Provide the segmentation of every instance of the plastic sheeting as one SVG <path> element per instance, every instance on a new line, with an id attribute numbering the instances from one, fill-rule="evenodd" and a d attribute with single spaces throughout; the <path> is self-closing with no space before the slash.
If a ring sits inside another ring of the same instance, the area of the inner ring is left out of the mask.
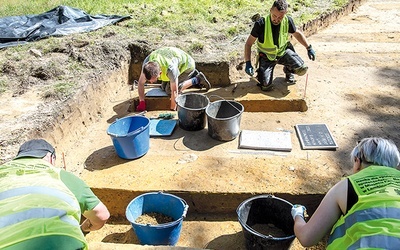
<path id="1" fill-rule="evenodd" d="M 92 31 L 98 29 L 107 25 L 116 23 L 129 18 L 129 16 L 107 15 L 97 15 L 95 16 L 89 15 L 83 11 L 78 9 L 66 6 L 59 6 L 49 11 L 38 15 L 14 16 L 0 18 L 0 49 L 11 46 L 14 46 L 41 39 L 52 36 L 63 36 L 75 33 L 79 33 Z"/>

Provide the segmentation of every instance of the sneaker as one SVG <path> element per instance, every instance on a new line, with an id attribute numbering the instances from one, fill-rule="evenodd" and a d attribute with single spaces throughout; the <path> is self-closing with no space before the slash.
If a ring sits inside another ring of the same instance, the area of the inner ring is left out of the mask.
<path id="1" fill-rule="evenodd" d="M 206 88 L 206 92 L 207 91 L 211 88 L 211 85 L 205 76 L 202 72 L 198 72 L 198 75 L 195 77 L 198 78 L 199 82 L 199 84 L 202 88 Z"/>
<path id="2" fill-rule="evenodd" d="M 288 83 L 295 83 L 295 78 L 293 73 L 287 73 L 285 78 Z"/>
<path id="3" fill-rule="evenodd" d="M 199 73 L 200 72 L 196 69 L 193 70 L 193 71 L 188 74 L 188 79 L 190 79 L 198 75 Z"/>

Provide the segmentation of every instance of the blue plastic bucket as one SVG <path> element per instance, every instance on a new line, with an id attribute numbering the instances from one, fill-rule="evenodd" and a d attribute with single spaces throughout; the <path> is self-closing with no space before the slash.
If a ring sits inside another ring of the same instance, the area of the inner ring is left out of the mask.
<path id="1" fill-rule="evenodd" d="M 292 204 L 285 200 L 269 195 L 260 195 L 248 199 L 244 201 L 238 206 L 237 211 L 238 219 L 242 227 L 246 243 L 246 249 L 251 250 L 278 249 L 276 250 L 290 249 L 292 243 L 295 238 L 294 231 L 294 222 L 291 215 Z M 276 228 L 270 232 L 269 228 L 271 224 Z"/>
<path id="2" fill-rule="evenodd" d="M 129 116 L 117 120 L 112 123 L 107 130 L 107 134 L 111 137 L 114 147 L 119 157 L 126 159 L 135 159 L 140 157 L 147 153 L 149 149 L 150 134 L 149 129 L 150 120 L 143 116 Z"/>
<path id="3" fill-rule="evenodd" d="M 174 195 L 161 192 L 152 192 L 143 194 L 133 199 L 128 205 L 126 211 L 126 217 L 130 222 L 137 237 L 142 245 L 168 245 L 173 246 L 178 242 L 184 217 L 186 217 L 188 206 L 184 200 Z M 159 213 L 171 217 L 174 221 L 167 223 L 155 225 L 148 225 L 136 223 L 135 220 L 142 215 L 146 213 L 152 213 L 150 212 Z"/>

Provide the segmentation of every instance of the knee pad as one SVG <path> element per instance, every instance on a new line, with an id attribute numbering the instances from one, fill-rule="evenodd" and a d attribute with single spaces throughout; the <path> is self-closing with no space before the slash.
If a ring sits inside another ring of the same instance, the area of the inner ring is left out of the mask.
<path id="1" fill-rule="evenodd" d="M 294 73 L 300 76 L 304 75 L 307 71 L 308 70 L 308 66 L 304 65 L 302 67 L 295 69 L 294 68 Z"/>

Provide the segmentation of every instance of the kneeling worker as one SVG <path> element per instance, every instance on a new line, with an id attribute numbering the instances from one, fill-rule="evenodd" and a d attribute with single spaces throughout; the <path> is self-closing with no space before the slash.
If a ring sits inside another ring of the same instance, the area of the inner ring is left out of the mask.
<path id="1" fill-rule="evenodd" d="M 274 67 L 278 64 L 284 65 L 283 70 L 286 76 L 286 82 L 295 83 L 294 74 L 303 75 L 307 72 L 308 68 L 300 57 L 295 51 L 289 40 L 289 34 L 293 35 L 299 43 L 307 49 L 308 55 L 311 60 L 315 60 L 315 53 L 313 49 L 302 32 L 296 28 L 292 18 L 286 15 L 288 6 L 286 0 L 275 0 L 268 15 L 260 18 L 256 20 L 250 35 L 249 35 L 245 45 L 244 56 L 246 63 L 245 72 L 253 78 L 254 73 L 254 69 L 251 63 L 251 47 L 257 39 L 258 64 L 259 64 L 257 79 L 260 87 L 262 91 L 269 91 L 272 87 L 273 75 Z"/>
<path id="2" fill-rule="evenodd" d="M 162 81 L 162 87 L 168 94 L 170 90 L 171 97 L 170 110 L 176 110 L 176 104 L 175 100 L 177 97 L 183 90 L 193 86 L 197 88 L 206 88 L 207 91 L 212 87 L 202 72 L 197 71 L 195 68 L 195 62 L 193 58 L 185 52 L 180 49 L 173 47 L 165 47 L 155 50 L 146 57 L 144 61 L 138 83 L 139 104 L 135 110 L 140 112 L 146 110 L 144 88 L 146 82 L 154 83 L 159 80 Z M 187 73 L 189 79 L 179 83 L 178 77 L 183 73 Z"/>

